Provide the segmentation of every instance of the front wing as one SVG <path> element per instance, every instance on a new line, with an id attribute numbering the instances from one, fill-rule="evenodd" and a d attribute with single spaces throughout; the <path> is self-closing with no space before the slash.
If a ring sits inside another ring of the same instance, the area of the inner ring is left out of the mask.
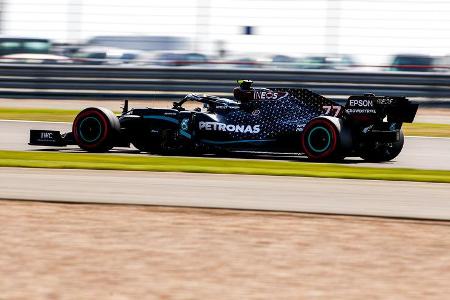
<path id="1" fill-rule="evenodd" d="M 29 145 L 44 146 L 64 146 L 76 144 L 73 139 L 72 133 L 61 134 L 60 131 L 48 130 L 30 130 L 30 138 Z"/>

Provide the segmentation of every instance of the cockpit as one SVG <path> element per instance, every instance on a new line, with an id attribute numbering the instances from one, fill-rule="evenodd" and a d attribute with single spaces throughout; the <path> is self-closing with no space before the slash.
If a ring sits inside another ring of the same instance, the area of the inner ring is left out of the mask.
<path id="1" fill-rule="evenodd" d="M 199 112 L 211 112 L 219 108 L 226 108 L 239 107 L 239 103 L 233 100 L 225 98 L 210 95 L 188 94 L 181 101 L 173 103 L 173 108 L 182 111 L 187 110 L 184 106 L 190 102 L 194 102 L 201 103 L 203 107 L 196 107 L 192 110 Z"/>
<path id="2" fill-rule="evenodd" d="M 233 92 L 235 100 L 209 95 L 189 94 L 184 97 L 181 101 L 173 103 L 173 108 L 182 111 L 187 109 L 191 109 L 197 112 L 203 112 L 210 113 L 216 111 L 216 109 L 238 108 L 242 104 L 252 101 L 271 100 L 278 100 L 289 94 L 286 92 L 273 92 L 272 90 L 264 88 L 259 88 L 255 89 L 252 87 L 253 81 L 249 80 L 238 80 L 239 87 L 234 88 Z M 188 103 L 192 102 L 202 103 L 201 107 L 200 107 Z"/>

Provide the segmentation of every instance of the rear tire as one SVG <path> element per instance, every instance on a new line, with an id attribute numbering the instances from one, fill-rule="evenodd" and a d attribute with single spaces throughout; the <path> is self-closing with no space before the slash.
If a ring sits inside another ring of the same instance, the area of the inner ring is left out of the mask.
<path id="1" fill-rule="evenodd" d="M 333 119 L 324 117 L 320 117 L 310 121 L 305 127 L 301 139 L 301 145 L 304 152 L 309 159 L 316 161 L 326 161 L 343 159 L 344 156 L 342 151 L 340 151 L 341 145 L 341 128 L 339 119 Z M 335 122 L 340 125 L 336 126 Z"/>
<path id="2" fill-rule="evenodd" d="M 365 147 L 361 154 L 361 158 L 367 161 L 374 162 L 382 162 L 389 161 L 393 159 L 399 155 L 403 147 L 404 143 L 404 134 L 400 129 L 399 141 L 393 143 L 385 144 L 370 144 Z"/>
<path id="3" fill-rule="evenodd" d="M 107 109 L 98 107 L 93 107 L 82 110 L 76 117 L 72 126 L 72 130 L 75 141 L 81 149 L 91 152 L 106 152 L 114 147 L 114 141 L 120 132 L 120 124 L 118 119 L 113 112 Z"/>

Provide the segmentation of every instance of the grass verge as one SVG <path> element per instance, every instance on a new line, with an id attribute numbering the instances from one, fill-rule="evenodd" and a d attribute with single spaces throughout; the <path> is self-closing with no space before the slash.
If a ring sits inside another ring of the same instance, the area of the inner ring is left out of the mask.
<path id="1" fill-rule="evenodd" d="M 422 123 L 405 123 L 403 126 L 404 133 L 408 136 L 420 136 L 441 137 L 450 137 L 450 124 L 444 124 Z"/>
<path id="2" fill-rule="evenodd" d="M 26 120 L 35 121 L 72 122 L 79 111 L 77 110 L 40 109 L 16 108 L 0 108 L 0 119 L 11 120 Z M 414 136 L 450 137 L 450 124 L 415 123 L 411 124 L 407 123 L 403 126 L 405 135 Z"/>
<path id="3" fill-rule="evenodd" d="M 22 120 L 37 121 L 60 122 L 72 122 L 77 114 L 79 113 L 79 110 L 69 110 L 47 109 L 21 108 L 0 108 L 0 119 L 9 120 Z"/>
<path id="4" fill-rule="evenodd" d="M 294 176 L 338 178 L 384 180 L 450 183 L 450 171 L 394 168 L 381 168 L 361 167 L 333 164 L 325 164 L 301 162 L 225 159 L 203 158 L 133 156 L 98 154 L 56 153 L 42 152 L 0 151 L 0 167 L 60 168 L 81 169 L 119 170 L 140 171 L 180 172 L 203 173 L 238 174 L 289 176 Z"/>

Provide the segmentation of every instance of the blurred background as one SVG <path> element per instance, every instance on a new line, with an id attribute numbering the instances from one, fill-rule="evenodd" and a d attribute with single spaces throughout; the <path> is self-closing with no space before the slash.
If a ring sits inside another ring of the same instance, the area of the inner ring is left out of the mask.
<path id="1" fill-rule="evenodd" d="M 448 19 L 450 2 L 446 0 L 369 0 L 365 1 L 351 0 L 201 0 L 129 1 L 107 0 L 0 0 L 0 64 L 54 65 L 79 66 L 142 68 L 201 69 L 229 71 L 252 70 L 259 73 L 241 73 L 245 75 L 261 74 L 260 80 L 282 82 L 297 87 L 299 83 L 328 95 L 342 95 L 370 91 L 426 98 L 441 99 L 450 98 L 447 77 L 436 77 L 438 73 L 446 76 L 450 69 L 450 23 Z M 224 86 L 215 81 L 216 88 L 208 88 L 201 83 L 170 90 L 154 86 L 153 90 L 165 92 L 206 91 L 227 94 L 228 85 Z M 110 76 L 117 78 L 146 78 L 190 80 L 194 76 L 178 76 L 175 70 L 156 78 L 154 73 L 123 73 Z M 7 92 L 19 86 L 31 89 L 64 89 L 69 87 L 51 85 L 31 86 L 1 82 L 0 89 Z M 409 80 L 405 77 L 386 77 L 375 79 L 373 73 L 427 73 Z M 240 73 L 233 73 L 207 76 L 203 74 L 196 79 L 238 79 Z M 123 88 L 119 96 L 135 95 L 124 90 L 140 91 L 139 87 L 128 86 Z M 287 78 L 276 77 L 284 71 L 301 72 Z M 357 79 L 361 73 L 372 73 L 370 80 Z M 314 85 L 313 83 L 334 82 L 333 86 Z M 343 88 L 342 84 L 361 85 L 357 88 Z M 68 73 L 46 74 L 68 78 Z M 16 68 L 14 75 L 29 76 Z M 12 71 L 5 74 L 5 66 L 0 76 L 9 76 Z M 397 84 L 395 88 L 385 87 L 388 83 Z M 309 78 L 315 72 L 323 77 Z M 360 72 L 350 78 L 347 72 Z M 411 89 L 398 88 L 406 83 Z M 328 71 L 337 71 L 331 78 Z M 12 92 L 4 96 L 15 96 Z M 342 72 L 344 77 L 337 79 Z M 140 96 L 149 96 L 148 92 Z"/>
<path id="2" fill-rule="evenodd" d="M 375 0 L 371 1 L 345 0 L 281 0 L 277 1 L 259 0 L 185 0 L 146 1 L 134 0 L 123 1 L 113 0 L 1 0 L 0 30 L 2 35 L 1 52 L 2 56 L 20 53 L 49 53 L 72 57 L 102 59 L 102 63 L 134 63 L 151 64 L 160 61 L 163 65 L 174 63 L 176 59 L 203 63 L 209 60 L 247 62 L 269 66 L 300 68 L 386 67 L 397 63 L 402 71 L 406 65 L 417 66 L 414 70 L 431 71 L 426 67 L 436 66 L 442 59 L 442 65 L 447 68 L 450 51 L 450 24 L 448 17 L 450 10 L 450 2 L 445 0 Z M 41 38 L 36 40 L 24 38 Z"/>

